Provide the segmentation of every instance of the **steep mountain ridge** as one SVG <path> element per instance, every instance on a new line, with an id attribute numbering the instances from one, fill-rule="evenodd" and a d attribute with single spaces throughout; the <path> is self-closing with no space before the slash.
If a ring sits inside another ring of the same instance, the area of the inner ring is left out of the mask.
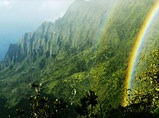
<path id="1" fill-rule="evenodd" d="M 105 17 L 106 12 L 103 10 L 106 6 L 107 0 L 101 7 L 101 2 L 96 2 L 95 6 L 94 3 L 96 1 L 91 2 L 79 1 L 77 0 L 70 8 L 67 12 L 64 17 L 59 19 L 53 23 L 49 22 L 45 22 L 34 32 L 24 34 L 24 35 L 17 44 L 14 44 L 14 46 L 11 44 L 4 60 L 6 66 L 19 62 L 24 59 L 27 58 L 33 57 L 34 59 L 40 56 L 48 55 L 46 56 L 54 55 L 58 55 L 59 51 L 66 50 L 73 48 L 80 49 L 86 45 L 91 47 L 92 45 L 96 44 L 97 40 L 96 36 L 99 32 L 99 29 L 103 24 Z M 100 17 L 104 17 L 103 20 L 97 18 L 102 18 Z M 91 11 L 91 13 L 89 9 L 93 10 Z"/>

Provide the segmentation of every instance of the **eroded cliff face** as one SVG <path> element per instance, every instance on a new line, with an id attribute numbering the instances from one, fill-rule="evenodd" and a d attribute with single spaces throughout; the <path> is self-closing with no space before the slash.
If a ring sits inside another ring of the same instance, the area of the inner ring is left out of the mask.
<path id="1" fill-rule="evenodd" d="M 86 49 L 96 44 L 98 40 L 97 36 L 101 33 L 101 28 L 104 24 L 105 18 L 106 18 L 109 11 L 109 9 L 108 9 L 112 3 L 105 1 L 100 2 L 94 1 L 87 2 L 82 0 L 80 1 L 76 0 L 73 4 L 68 10 L 64 16 L 64 17 L 60 18 L 53 23 L 49 22 L 44 22 L 36 31 L 29 33 L 27 33 L 22 36 L 17 44 L 11 44 L 7 53 L 4 60 L 4 65 L 7 66 L 17 63 L 23 60 L 27 60 L 34 61 L 38 58 L 43 56 L 46 57 L 57 55 L 61 52 L 66 51 L 72 50 L 77 51 Z"/>

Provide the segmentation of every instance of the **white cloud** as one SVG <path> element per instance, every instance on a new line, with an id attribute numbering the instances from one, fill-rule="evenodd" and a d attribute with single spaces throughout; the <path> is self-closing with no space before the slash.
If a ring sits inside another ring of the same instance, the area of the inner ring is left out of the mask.
<path id="1" fill-rule="evenodd" d="M 43 19 L 45 21 L 50 20 L 48 21 L 53 21 L 58 17 L 62 17 L 63 15 L 66 11 L 69 6 L 74 0 L 0 0 L 0 9 L 4 9 L 2 10 L 0 10 L 0 14 L 1 14 L 0 18 L 4 17 L 8 19 L 12 19 L 12 21 L 16 21 L 20 20 L 20 22 L 21 22 L 26 19 L 29 19 L 26 21 L 33 20 L 41 20 L 42 23 Z M 0 20 L 1 22 L 2 20 L 2 19 Z M 9 18 L 10 17 L 12 18 Z"/>
<path id="2" fill-rule="evenodd" d="M 92 1 L 90 0 L 84 0 L 87 2 Z"/>
<path id="3" fill-rule="evenodd" d="M 11 7 L 14 3 L 14 1 L 8 0 L 0 0 L 0 7 Z"/>
<path id="4" fill-rule="evenodd" d="M 74 0 L 47 0 L 45 1 L 40 1 L 39 4 L 39 9 L 42 13 L 45 12 L 46 14 L 46 12 L 51 15 L 52 13 L 52 16 L 48 19 L 49 21 L 52 20 L 50 21 L 57 19 L 58 17 L 62 17 L 66 11 L 69 6 Z"/>

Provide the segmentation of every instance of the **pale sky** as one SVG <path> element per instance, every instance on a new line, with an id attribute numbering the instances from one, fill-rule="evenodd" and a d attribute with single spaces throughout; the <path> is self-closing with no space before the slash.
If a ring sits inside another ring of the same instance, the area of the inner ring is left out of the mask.
<path id="1" fill-rule="evenodd" d="M 10 43 L 17 43 L 20 37 L 26 32 L 31 32 L 35 30 L 39 27 L 42 22 L 47 21 L 55 21 L 58 17 L 62 17 L 68 8 L 73 2 L 75 0 L 0 0 L 0 61 L 4 56 L 4 55 L 6 52 Z"/>

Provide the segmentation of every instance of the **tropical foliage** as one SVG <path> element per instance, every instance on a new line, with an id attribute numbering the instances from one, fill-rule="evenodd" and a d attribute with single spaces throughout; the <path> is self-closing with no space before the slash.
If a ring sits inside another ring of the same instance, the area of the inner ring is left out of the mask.
<path id="1" fill-rule="evenodd" d="M 5 118 L 7 113 L 14 113 L 16 107 L 18 112 L 22 117 L 25 111 L 32 116 L 30 117 L 37 117 L 38 114 L 47 117 L 48 114 L 59 116 L 63 112 L 70 112 L 69 109 L 73 109 L 70 113 L 64 116 L 71 118 L 73 113 L 81 114 L 82 117 L 93 117 L 100 116 L 104 117 L 113 116 L 117 108 L 121 105 L 123 89 L 123 84 L 127 70 L 129 57 L 139 30 L 149 10 L 152 6 L 155 0 L 135 0 L 115 0 L 116 2 L 108 0 L 91 0 L 94 2 L 85 2 L 82 0 L 76 0 L 72 6 L 68 10 L 64 16 L 53 23 L 45 22 L 35 31 L 24 35 L 17 44 L 11 45 L 4 60 L 0 64 L 0 102 L 4 103 L 0 107 L 4 112 L 0 113 L 4 115 Z M 30 83 L 42 83 L 42 88 L 43 92 L 39 94 L 33 92 L 30 88 Z M 146 76 L 152 75 L 152 78 L 157 76 L 146 70 L 143 78 L 147 78 Z M 147 102 L 149 98 L 143 98 L 146 93 L 141 95 L 142 99 Z M 135 94 L 130 103 L 134 104 Z M 113 9 L 107 9 L 114 5 Z M 156 31 L 151 33 L 156 35 Z M 138 76 L 139 80 L 143 76 Z M 140 66 L 140 68 L 145 68 L 147 67 Z M 76 94 L 72 93 L 76 90 Z M 70 103 L 74 108 L 70 107 Z M 84 112 L 80 110 L 84 108 Z M 50 111 L 50 108 L 55 110 Z M 17 107 L 22 106 L 22 108 Z"/>

